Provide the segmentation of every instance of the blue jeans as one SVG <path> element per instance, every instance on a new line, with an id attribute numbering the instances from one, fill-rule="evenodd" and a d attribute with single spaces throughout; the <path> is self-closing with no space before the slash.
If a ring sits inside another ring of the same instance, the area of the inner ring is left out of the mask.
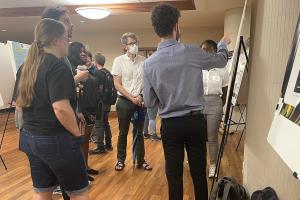
<path id="1" fill-rule="evenodd" d="M 158 108 L 156 105 L 155 107 L 147 108 L 147 111 L 145 117 L 144 128 L 143 133 L 146 134 L 148 133 L 148 125 L 150 128 L 150 134 L 157 134 L 156 123 L 156 118 L 158 110 Z"/>
<path id="2" fill-rule="evenodd" d="M 21 131 L 19 145 L 20 150 L 26 154 L 29 160 L 32 180 L 34 189 L 37 192 L 50 192 L 59 185 L 69 194 L 73 195 L 80 194 L 88 190 L 88 180 L 86 167 L 80 147 L 83 141 L 83 137 L 75 137 L 66 132 L 60 133 L 52 133 L 51 135 L 47 135 L 35 133 L 22 129 Z"/>

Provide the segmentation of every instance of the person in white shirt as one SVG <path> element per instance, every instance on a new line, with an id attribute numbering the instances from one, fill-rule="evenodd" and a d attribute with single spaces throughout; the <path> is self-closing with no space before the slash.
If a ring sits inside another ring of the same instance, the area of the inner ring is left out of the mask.
<path id="1" fill-rule="evenodd" d="M 213 178 L 216 169 L 216 165 L 218 153 L 218 129 L 220 125 L 222 117 L 223 111 L 223 105 L 225 104 L 226 98 L 227 87 L 228 83 L 229 75 L 227 68 L 215 68 L 208 70 L 203 70 L 203 79 L 204 95 L 205 105 L 204 112 L 207 117 L 207 126 L 208 148 L 210 160 L 210 164 L 208 177 Z M 210 53 L 217 53 L 217 43 L 212 40 L 206 40 L 201 44 L 201 48 Z"/>
<path id="2" fill-rule="evenodd" d="M 122 34 L 121 41 L 126 53 L 123 55 L 119 56 L 114 59 L 111 75 L 114 75 L 114 82 L 115 86 L 118 91 L 118 98 L 116 106 L 117 116 L 118 114 L 119 132 L 117 148 L 117 163 L 115 167 L 115 171 L 121 171 L 124 169 L 125 165 L 127 142 L 127 137 L 131 119 L 136 111 L 141 114 L 144 113 L 143 103 L 143 99 L 141 94 L 142 90 L 142 66 L 146 57 L 138 55 L 138 43 L 137 36 L 131 32 Z M 137 168 L 141 168 L 145 170 L 152 170 L 152 167 L 144 160 L 145 153 L 143 135 L 144 116 L 139 116 L 139 120 L 135 120 L 133 133 L 134 143 L 133 143 L 136 155 L 137 164 Z"/>

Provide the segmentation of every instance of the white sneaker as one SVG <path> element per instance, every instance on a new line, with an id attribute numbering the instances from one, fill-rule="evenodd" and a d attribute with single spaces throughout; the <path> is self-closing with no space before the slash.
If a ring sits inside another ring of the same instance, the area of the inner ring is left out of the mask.
<path id="1" fill-rule="evenodd" d="M 213 178 L 215 174 L 216 169 L 216 165 L 214 163 L 212 166 L 211 164 L 209 168 L 209 172 L 208 176 L 209 178 Z"/>

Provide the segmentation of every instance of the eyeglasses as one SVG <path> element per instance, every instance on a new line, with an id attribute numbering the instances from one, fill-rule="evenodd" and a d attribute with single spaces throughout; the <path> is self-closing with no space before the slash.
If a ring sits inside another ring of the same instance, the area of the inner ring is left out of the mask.
<path id="1" fill-rule="evenodd" d="M 139 44 L 138 43 L 138 41 L 133 41 L 135 42 L 128 43 L 127 45 L 131 46 Z"/>

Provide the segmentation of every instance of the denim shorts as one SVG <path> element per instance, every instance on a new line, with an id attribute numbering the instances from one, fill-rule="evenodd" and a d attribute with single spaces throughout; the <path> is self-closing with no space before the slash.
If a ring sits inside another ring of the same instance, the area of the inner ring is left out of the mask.
<path id="1" fill-rule="evenodd" d="M 32 180 L 34 189 L 37 192 L 51 192 L 56 186 L 60 185 L 68 194 L 77 195 L 84 193 L 88 190 L 88 180 L 86 166 L 80 147 L 83 141 L 83 137 L 75 137 L 67 132 L 50 135 L 39 134 L 23 129 L 21 131 L 19 145 L 20 150 L 26 153 L 29 160 Z"/>

